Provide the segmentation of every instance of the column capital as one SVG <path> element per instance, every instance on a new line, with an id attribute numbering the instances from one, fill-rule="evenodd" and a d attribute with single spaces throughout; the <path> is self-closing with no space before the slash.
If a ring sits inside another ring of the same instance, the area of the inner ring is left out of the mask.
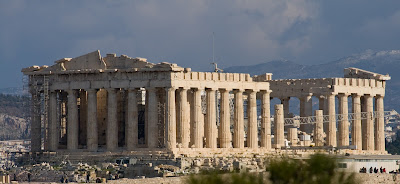
<path id="1" fill-rule="evenodd" d="M 264 94 L 267 93 L 269 94 L 272 93 L 272 90 L 260 90 L 260 92 Z M 290 98 L 290 97 L 289 96 L 289 98 Z"/>
<path id="2" fill-rule="evenodd" d="M 233 92 L 236 93 L 242 93 L 246 90 L 242 89 L 233 89 Z"/>
<path id="3" fill-rule="evenodd" d="M 385 96 L 385 94 L 378 94 L 374 97 L 377 98 L 384 98 Z"/>
<path id="4" fill-rule="evenodd" d="M 290 100 L 291 97 L 283 97 L 278 99 L 282 100 L 280 101 L 285 100 Z"/>
<path id="5" fill-rule="evenodd" d="M 348 93 L 338 93 L 338 97 L 347 97 L 351 95 Z"/>
<path id="6" fill-rule="evenodd" d="M 305 92 L 306 93 L 302 93 L 300 96 L 300 98 L 308 97 L 313 96 L 313 93 L 309 93 Z"/>
<path id="7" fill-rule="evenodd" d="M 67 90 L 66 90 L 68 94 L 72 94 L 76 95 L 77 91 L 76 89 L 69 89 Z"/>
<path id="8" fill-rule="evenodd" d="M 179 87 L 179 90 L 189 90 L 191 88 L 189 87 Z"/>
<path id="9" fill-rule="evenodd" d="M 116 88 L 106 88 L 107 92 L 115 92 L 116 90 Z"/>
<path id="10" fill-rule="evenodd" d="M 126 89 L 128 92 L 136 92 L 140 89 L 138 88 L 130 88 Z"/>
<path id="11" fill-rule="evenodd" d="M 171 91 L 175 91 L 177 89 L 174 87 L 166 87 L 164 88 L 166 92 Z"/>
<path id="12" fill-rule="evenodd" d="M 97 92 L 98 90 L 99 89 L 88 88 L 90 89 L 85 89 L 85 91 L 89 92 L 87 93 L 93 92 Z"/>
<path id="13" fill-rule="evenodd" d="M 145 90 L 150 92 L 151 91 L 156 91 L 156 87 L 145 87 Z"/>
<path id="14" fill-rule="evenodd" d="M 226 92 L 227 91 L 228 92 L 233 90 L 230 88 L 219 88 L 218 90 L 221 92 Z"/>
<path id="15" fill-rule="evenodd" d="M 359 93 L 353 93 L 350 95 L 354 98 L 359 98 L 364 95 L 361 94 Z"/>
<path id="16" fill-rule="evenodd" d="M 252 92 L 256 93 L 260 91 L 257 89 L 245 89 L 245 92 L 248 93 L 254 93 Z"/>

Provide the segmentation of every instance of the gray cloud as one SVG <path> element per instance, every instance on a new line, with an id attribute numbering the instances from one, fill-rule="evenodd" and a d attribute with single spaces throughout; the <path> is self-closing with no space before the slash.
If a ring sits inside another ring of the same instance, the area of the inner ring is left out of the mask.
<path id="1" fill-rule="evenodd" d="M 0 1 L 0 40 L 0 49 L 1 77 L 10 76 L 11 80 L 0 80 L 0 87 L 20 85 L 20 68 L 32 65 L 50 65 L 54 61 L 63 57 L 75 57 L 99 49 L 103 54 L 110 53 L 124 54 L 134 57 L 145 57 L 154 62 L 168 61 L 197 70 L 209 70 L 212 53 L 212 32 L 215 32 L 215 48 L 217 61 L 221 67 L 253 64 L 283 58 L 303 62 L 311 62 L 331 60 L 337 56 L 354 52 L 359 45 L 355 44 L 343 44 L 352 41 L 352 35 L 357 35 L 356 39 L 361 38 L 360 30 L 365 29 L 364 36 L 373 37 L 380 30 L 374 30 L 377 26 L 382 29 L 393 28 L 391 21 L 396 21 L 396 10 L 385 6 L 390 12 L 381 13 L 377 12 L 342 10 L 340 4 L 348 4 L 347 2 L 329 3 L 306 0 L 287 1 L 262 0 L 246 1 L 242 0 L 224 1 L 197 0 L 187 1 L 179 0 L 165 1 L 148 0 L 150 1 L 48 1 L 44 3 L 34 3 L 30 1 Z M 353 18 L 360 21 L 360 25 L 353 25 L 350 19 L 344 19 L 358 13 L 362 15 Z M 366 3 L 373 11 L 376 4 Z M 374 16 L 364 18 L 368 12 Z M 350 5 L 356 7 L 357 2 Z M 335 19 L 336 14 L 341 20 Z M 391 44 L 394 48 L 398 43 Z M 356 43 L 366 43 L 362 40 Z M 385 23 L 387 17 L 389 22 Z"/>

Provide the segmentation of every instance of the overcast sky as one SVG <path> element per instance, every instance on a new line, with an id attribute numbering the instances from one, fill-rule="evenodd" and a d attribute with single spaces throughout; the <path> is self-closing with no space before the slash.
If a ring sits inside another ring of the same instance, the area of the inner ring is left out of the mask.
<path id="1" fill-rule="evenodd" d="M 124 54 L 133 57 L 143 57 L 154 63 L 166 61 L 171 62 L 200 71 L 208 71 L 212 69 L 210 64 L 212 57 L 212 32 L 215 32 L 215 54 L 216 60 L 221 68 L 238 65 L 250 65 L 278 59 L 285 59 L 304 64 L 312 64 L 328 62 L 369 49 L 378 50 L 400 50 L 400 1 L 396 0 L 375 1 L 355 0 L 316 1 L 300 0 L 287 1 L 281 0 L 242 0 L 225 1 L 203 0 L 117 1 L 33 1 L 0 1 L 0 88 L 20 86 L 22 79 L 21 68 L 33 65 L 52 65 L 55 60 L 66 57 L 76 57 L 95 50 L 100 50 L 103 56 L 108 53 Z"/>

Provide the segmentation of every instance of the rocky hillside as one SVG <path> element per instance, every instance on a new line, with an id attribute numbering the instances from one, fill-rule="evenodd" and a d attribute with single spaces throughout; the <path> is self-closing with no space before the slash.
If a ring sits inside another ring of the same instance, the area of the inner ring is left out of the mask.
<path id="1" fill-rule="evenodd" d="M 0 140 L 24 139 L 28 138 L 30 137 L 29 108 L 29 103 L 28 105 L 29 98 L 26 96 L 8 95 L 4 94 L 0 94 Z"/>
<path id="2" fill-rule="evenodd" d="M 284 79 L 307 78 L 318 78 L 339 77 L 343 77 L 343 69 L 347 67 L 354 67 L 382 74 L 389 74 L 392 78 L 387 84 L 385 102 L 385 110 L 395 109 L 396 111 L 400 111 L 400 87 L 400 50 L 380 51 L 378 52 L 370 50 L 367 51 L 327 63 L 315 65 L 303 65 L 290 61 L 283 60 L 277 61 L 272 61 L 250 66 L 236 66 L 223 69 L 226 72 L 231 72 L 248 73 L 255 75 L 265 73 L 273 73 L 273 79 Z"/>

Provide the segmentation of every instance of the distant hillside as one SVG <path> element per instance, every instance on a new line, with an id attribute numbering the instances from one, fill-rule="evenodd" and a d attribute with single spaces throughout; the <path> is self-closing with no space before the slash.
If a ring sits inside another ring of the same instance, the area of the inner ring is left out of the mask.
<path id="1" fill-rule="evenodd" d="M 25 96 L 11 95 L 4 94 L 0 94 L 0 140 L 23 139 L 29 138 L 30 134 L 30 126 L 29 97 Z"/>
<path id="2" fill-rule="evenodd" d="M 250 73 L 252 75 L 267 73 L 273 73 L 273 79 L 285 79 L 308 78 L 318 78 L 339 77 L 343 77 L 343 69 L 349 67 L 354 67 L 382 74 L 388 74 L 393 78 L 387 82 L 385 102 L 385 109 L 388 110 L 393 109 L 400 111 L 400 87 L 400 50 L 380 51 L 378 52 L 370 50 L 367 51 L 327 63 L 315 65 L 303 65 L 290 61 L 272 61 L 250 66 L 236 66 L 223 69 L 226 72 Z"/>

